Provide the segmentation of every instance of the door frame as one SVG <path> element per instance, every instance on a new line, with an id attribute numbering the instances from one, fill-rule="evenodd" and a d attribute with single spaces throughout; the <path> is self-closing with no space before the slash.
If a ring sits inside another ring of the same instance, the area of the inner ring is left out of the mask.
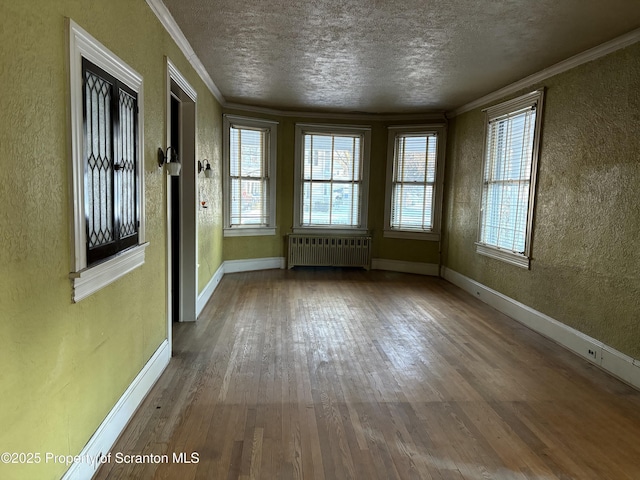
<path id="1" fill-rule="evenodd" d="M 173 323 L 172 312 L 172 256 L 178 253 L 180 268 L 180 283 L 177 289 L 180 303 L 178 322 L 196 321 L 197 311 L 197 211 L 198 186 L 196 179 L 196 111 L 197 93 L 171 61 L 166 56 L 166 110 L 165 114 L 166 136 L 166 145 L 177 149 L 181 165 L 179 197 L 180 221 L 180 252 L 173 252 L 171 232 L 171 189 L 169 175 L 165 180 L 166 204 L 166 257 L 167 279 L 167 338 L 172 347 L 172 327 Z M 171 145 L 171 99 L 172 95 L 179 100 L 180 146 Z"/>

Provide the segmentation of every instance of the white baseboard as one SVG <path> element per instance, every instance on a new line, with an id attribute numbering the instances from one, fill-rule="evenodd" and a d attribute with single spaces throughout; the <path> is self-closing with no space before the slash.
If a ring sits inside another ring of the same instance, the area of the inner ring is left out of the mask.
<path id="1" fill-rule="evenodd" d="M 215 290 L 220 282 L 224 274 L 224 262 L 217 270 L 213 276 L 210 280 L 205 288 L 199 295 L 197 299 L 196 312 L 196 317 L 199 317 L 205 306 L 213 294 Z"/>
<path id="2" fill-rule="evenodd" d="M 439 266 L 436 264 L 423 263 L 373 258 L 371 267 L 372 269 L 383 270 L 434 276 L 439 276 Z M 272 269 L 281 269 L 285 268 L 286 262 L 284 257 L 270 257 L 266 258 L 261 258 L 237 260 L 228 260 L 223 263 L 224 273 L 231 273 Z"/>
<path id="3" fill-rule="evenodd" d="M 416 274 L 434 276 L 439 276 L 439 265 L 435 264 L 423 263 L 375 258 L 372 259 L 371 268 L 375 270 L 382 270 Z"/>
<path id="4" fill-rule="evenodd" d="M 515 300 L 500 293 L 453 270 L 443 267 L 443 277 L 450 282 L 471 294 L 485 303 L 582 357 L 635 388 L 640 389 L 640 360 L 628 356 L 597 340 Z"/>
<path id="5" fill-rule="evenodd" d="M 284 257 L 272 257 L 266 258 L 235 260 L 225 261 L 217 270 L 203 291 L 199 295 L 197 299 L 196 312 L 197 317 L 201 314 L 204 308 L 222 279 L 225 273 L 232 273 L 248 271 L 252 271 L 270 269 L 280 269 L 284 268 Z"/>
<path id="6" fill-rule="evenodd" d="M 268 257 L 266 258 L 247 259 L 237 260 L 228 260 L 223 263 L 224 269 L 224 273 L 235 273 L 240 272 L 273 269 L 281 269 L 285 268 L 285 257 Z"/>
<path id="7" fill-rule="evenodd" d="M 90 439 L 78 456 L 83 460 L 72 464 L 68 470 L 62 478 L 64 480 L 85 480 L 91 478 L 96 472 L 101 464 L 97 461 L 102 455 L 107 455 L 139 406 L 165 369 L 169 362 L 171 355 L 171 351 L 168 341 L 164 340 L 127 389 Z"/>

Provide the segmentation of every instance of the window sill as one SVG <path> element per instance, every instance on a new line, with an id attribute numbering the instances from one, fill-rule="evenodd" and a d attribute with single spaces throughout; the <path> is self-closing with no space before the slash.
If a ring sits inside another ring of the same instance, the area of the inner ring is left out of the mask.
<path id="1" fill-rule="evenodd" d="M 224 229 L 223 234 L 224 237 L 256 236 L 271 236 L 276 235 L 276 227 L 235 227 L 233 228 L 228 228 Z"/>
<path id="2" fill-rule="evenodd" d="M 78 272 L 72 272 L 70 276 L 73 286 L 73 290 L 72 301 L 76 303 L 87 297 L 120 278 L 129 272 L 144 264 L 145 256 L 145 250 L 149 243 L 144 243 L 120 253 L 102 263 L 84 269 Z"/>
<path id="3" fill-rule="evenodd" d="M 325 227 L 319 226 L 317 227 L 296 227 L 292 229 L 292 233 L 296 234 L 309 235 L 317 235 L 321 234 L 328 235 L 342 235 L 346 236 L 353 235 L 368 235 L 369 233 L 366 228 L 347 228 Z"/>
<path id="4" fill-rule="evenodd" d="M 400 230 L 390 230 L 384 230 L 383 235 L 384 238 L 389 238 L 408 239 L 428 241 L 440 241 L 440 234 L 435 232 L 420 231 Z"/>
<path id="5" fill-rule="evenodd" d="M 527 256 L 487 245 L 476 243 L 476 252 L 480 254 L 523 268 L 528 269 L 530 268 L 530 260 Z"/>

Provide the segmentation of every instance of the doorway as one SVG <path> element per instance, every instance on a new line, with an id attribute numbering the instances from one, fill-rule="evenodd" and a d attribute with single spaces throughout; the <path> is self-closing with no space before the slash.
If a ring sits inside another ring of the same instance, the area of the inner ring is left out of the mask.
<path id="1" fill-rule="evenodd" d="M 197 295 L 197 195 L 195 144 L 196 120 L 196 92 L 167 58 L 167 147 L 172 147 L 178 155 L 178 160 L 181 164 L 180 176 L 167 176 L 166 192 L 167 196 L 167 335 L 170 345 L 172 344 L 172 330 L 175 322 L 196 321 Z"/>
<path id="2" fill-rule="evenodd" d="M 170 290 L 170 312 L 172 324 L 180 321 L 180 272 L 181 268 L 180 255 L 180 188 L 180 177 L 174 176 L 169 176 L 169 215 L 170 243 L 171 247 L 170 254 L 171 267 Z M 174 146 L 179 149 L 181 144 L 180 137 L 180 101 L 176 95 L 171 92 L 170 101 L 170 141 L 169 145 Z"/>

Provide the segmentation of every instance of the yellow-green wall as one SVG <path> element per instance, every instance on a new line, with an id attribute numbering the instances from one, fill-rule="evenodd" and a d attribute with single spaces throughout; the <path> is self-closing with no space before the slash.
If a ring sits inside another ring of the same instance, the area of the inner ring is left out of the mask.
<path id="1" fill-rule="evenodd" d="M 202 291 L 224 260 L 285 256 L 284 236 L 291 231 L 293 215 L 294 129 L 296 122 L 368 124 L 372 127 L 369 227 L 374 236 L 374 258 L 431 263 L 439 262 L 438 243 L 382 238 L 388 125 L 396 122 L 266 116 L 279 121 L 277 201 L 278 233 L 273 237 L 222 237 L 221 136 L 221 108 L 143 0 L 32 0 L 24 3 L 1 0 L 0 59 L 0 153 L 4 176 L 0 186 L 0 369 L 0 445 L 4 451 L 77 455 L 166 336 L 166 181 L 155 162 L 155 150 L 166 142 L 165 56 L 169 57 L 197 91 L 197 159 L 209 159 L 216 175 L 213 180 L 198 178 L 200 197 L 209 207 L 198 211 L 198 290 Z M 547 80 L 531 270 L 522 270 L 475 253 L 482 159 L 483 118 L 479 109 L 454 118 L 449 125 L 445 184 L 444 261 L 447 266 L 559 320 L 635 358 L 640 358 L 640 256 L 635 252 L 640 234 L 640 45 L 636 45 Z M 144 138 L 147 251 L 144 265 L 77 304 L 71 303 L 69 220 L 69 179 L 67 59 L 65 17 L 70 17 L 144 77 Z M 59 463 L 23 466 L 0 465 L 0 478 L 58 479 L 68 467 Z"/>
<path id="2" fill-rule="evenodd" d="M 220 179 L 221 112 L 218 104 L 143 0 L 73 0 L 13 2 L 2 0 L 0 76 L 3 92 L 0 98 L 0 150 L 3 178 L 0 187 L 0 345 L 0 450 L 12 452 L 46 452 L 77 455 L 138 373 L 167 336 L 166 287 L 166 207 L 165 176 L 156 164 L 156 148 L 164 145 L 166 136 L 166 110 L 165 55 L 169 57 L 197 91 L 197 156 L 209 158 L 218 176 L 214 182 L 199 180 L 203 193 L 211 198 L 212 208 L 199 212 L 199 285 L 204 285 L 222 262 Z M 69 157 L 67 116 L 68 98 L 65 16 L 72 19 L 144 77 L 144 136 L 147 251 L 144 265 L 75 305 L 71 300 L 70 261 Z M 67 470 L 67 465 L 42 462 L 38 465 L 12 466 L 0 463 L 0 479 L 57 479 Z"/>
<path id="3" fill-rule="evenodd" d="M 386 178 L 388 125 L 429 123 L 429 119 L 413 119 L 404 122 L 376 120 L 374 116 L 364 119 L 359 119 L 298 117 L 279 115 L 265 115 L 242 111 L 224 109 L 225 113 L 278 121 L 277 195 L 277 231 L 275 236 L 245 237 L 228 237 L 223 240 L 224 260 L 233 260 L 285 256 L 286 248 L 286 235 L 292 231 L 293 219 L 295 136 L 295 123 L 305 123 L 363 125 L 371 127 L 370 182 L 369 184 L 368 228 L 373 237 L 373 246 L 372 253 L 374 258 L 439 264 L 439 251 L 438 242 L 402 239 L 383 238 Z"/>
<path id="4" fill-rule="evenodd" d="M 197 138 L 198 142 L 197 159 L 202 160 L 207 159 L 210 163 L 214 173 L 212 178 L 206 178 L 202 172 L 198 176 L 199 201 L 205 202 L 206 208 L 199 207 L 197 216 L 198 228 L 197 234 L 198 244 L 198 293 L 202 293 L 222 263 L 223 259 L 222 218 L 222 181 L 221 176 L 222 166 L 221 162 L 222 154 L 222 113 L 221 106 L 207 90 L 202 89 L 202 94 L 198 96 L 197 109 Z M 193 82 L 198 82 L 194 77 Z"/>
<path id="5" fill-rule="evenodd" d="M 637 251 L 640 237 L 640 43 L 627 48 L 549 79 L 527 91 L 543 85 L 547 88 L 544 107 L 532 249 L 531 270 L 525 270 L 475 253 L 480 202 L 484 120 L 480 110 L 474 110 L 450 120 L 446 181 L 446 231 L 444 245 L 446 266 L 556 319 L 634 358 L 640 358 L 640 256 Z"/>

